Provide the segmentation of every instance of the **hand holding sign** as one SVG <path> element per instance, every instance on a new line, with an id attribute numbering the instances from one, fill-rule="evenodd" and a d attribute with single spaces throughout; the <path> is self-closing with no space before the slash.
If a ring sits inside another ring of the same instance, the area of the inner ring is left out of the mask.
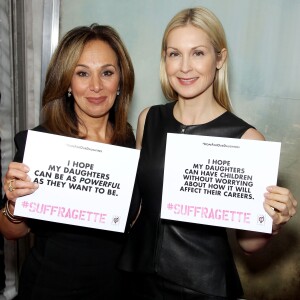
<path id="1" fill-rule="evenodd" d="M 21 216 L 88 227 L 123 232 L 125 228 L 136 172 L 139 150 L 88 141 L 33 131 L 29 131 L 23 160 L 30 168 L 29 174 L 33 181 L 40 184 L 39 189 L 34 193 L 18 199 L 16 203 L 15 214 Z"/>
<path id="2" fill-rule="evenodd" d="M 169 133 L 167 139 L 162 207 L 161 212 L 161 217 L 167 219 L 249 230 L 270 233 L 272 226 L 272 220 L 263 207 L 265 188 L 270 185 L 276 184 L 277 179 L 280 151 L 280 143 L 252 140 L 248 140 L 176 134 Z M 178 161 L 177 157 L 181 157 L 181 161 Z"/>

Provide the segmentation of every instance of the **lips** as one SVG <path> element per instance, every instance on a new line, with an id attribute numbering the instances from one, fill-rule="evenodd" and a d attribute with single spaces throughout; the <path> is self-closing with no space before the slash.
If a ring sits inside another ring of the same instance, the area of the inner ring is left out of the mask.
<path id="1" fill-rule="evenodd" d="M 86 97 L 86 99 L 87 99 L 89 103 L 96 104 L 100 104 L 106 101 L 107 97 L 106 96 L 103 96 L 99 97 Z"/>
<path id="2" fill-rule="evenodd" d="M 178 78 L 178 81 L 181 83 L 179 84 L 186 85 L 190 85 L 197 81 L 198 78 L 196 77 L 192 77 L 194 78 Z"/>

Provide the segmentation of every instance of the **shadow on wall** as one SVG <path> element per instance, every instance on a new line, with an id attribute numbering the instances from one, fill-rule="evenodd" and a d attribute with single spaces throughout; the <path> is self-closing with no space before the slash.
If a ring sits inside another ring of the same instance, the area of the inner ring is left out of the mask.
<path id="1" fill-rule="evenodd" d="M 269 244 L 260 251 L 251 255 L 246 255 L 242 252 L 233 236 L 233 231 L 229 229 L 229 238 L 233 251 L 238 269 L 242 282 L 245 294 L 245 299 L 250 300 L 300 300 L 300 251 L 296 249 L 295 245 L 300 244 L 299 235 L 294 226 L 287 224 L 277 236 L 273 236 Z M 270 289 L 275 292 L 270 294 Z"/>

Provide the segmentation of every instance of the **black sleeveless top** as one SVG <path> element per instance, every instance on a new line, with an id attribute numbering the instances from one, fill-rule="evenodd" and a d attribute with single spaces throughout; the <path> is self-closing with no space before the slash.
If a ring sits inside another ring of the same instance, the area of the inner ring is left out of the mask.
<path id="1" fill-rule="evenodd" d="M 126 234 L 122 233 L 40 220 L 27 218 L 26 221 L 34 234 L 34 243 L 22 266 L 22 271 L 20 276 L 18 296 L 23 300 L 55 300 L 59 299 L 70 300 L 80 300 L 84 299 L 93 300 L 99 299 L 112 300 L 122 299 L 124 292 L 125 285 L 123 282 L 122 272 L 117 269 L 117 263 L 126 238 Z M 28 130 L 17 133 L 15 137 L 15 142 L 17 150 L 14 160 L 22 163 L 23 159 Z M 127 142 L 126 147 L 135 148 L 135 138 L 132 131 L 132 136 Z M 47 133 L 48 132 L 43 126 L 36 126 L 33 130 Z M 88 194 L 81 199 L 84 201 Z M 4 196 L 3 203 L 7 200 Z M 45 154 L 40 153 L 41 156 Z"/>
<path id="2" fill-rule="evenodd" d="M 222 137 L 239 138 L 244 134 L 246 130 L 253 127 L 230 112 L 226 112 L 215 119 L 205 124 L 186 126 L 178 122 L 173 115 L 173 109 L 176 102 L 163 105 L 158 105 L 151 107 L 148 113 L 145 124 L 137 176 L 137 180 L 142 206 L 141 212 L 137 221 L 129 233 L 129 237 L 120 262 L 120 268 L 130 272 L 156 273 L 160 276 L 180 285 L 202 293 L 223 297 L 236 298 L 242 296 L 243 292 L 228 240 L 225 228 L 184 222 L 160 219 L 165 154 L 167 133 L 179 133 Z M 137 193 L 133 198 L 133 202 L 137 200 Z"/>

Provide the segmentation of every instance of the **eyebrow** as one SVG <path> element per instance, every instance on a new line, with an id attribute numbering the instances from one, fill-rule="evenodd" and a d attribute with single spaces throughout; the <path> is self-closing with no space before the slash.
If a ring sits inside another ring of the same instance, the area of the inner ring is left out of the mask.
<path id="1" fill-rule="evenodd" d="M 194 50 L 201 47 L 204 48 L 206 48 L 207 50 L 208 47 L 204 45 L 200 45 L 193 47 L 190 49 Z M 171 49 L 178 50 L 178 48 L 170 46 L 166 48 L 166 50 Z"/>
<path id="2" fill-rule="evenodd" d="M 103 64 L 105 65 L 101 66 L 101 68 L 112 67 L 115 69 L 117 69 L 116 66 L 115 66 L 112 64 Z M 84 64 L 77 64 L 76 67 L 83 67 L 88 68 L 90 67 Z"/>

